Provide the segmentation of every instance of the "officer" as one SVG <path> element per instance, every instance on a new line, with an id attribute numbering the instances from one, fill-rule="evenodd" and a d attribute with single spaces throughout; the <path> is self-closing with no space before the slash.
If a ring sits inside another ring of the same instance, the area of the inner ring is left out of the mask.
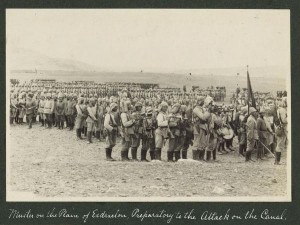
<path id="1" fill-rule="evenodd" d="M 168 122 L 167 115 L 166 113 L 168 109 L 168 104 L 165 102 L 163 102 L 159 105 L 158 110 L 159 112 L 156 119 L 157 121 L 157 128 L 155 131 L 155 159 L 157 160 L 161 160 L 161 150 L 164 144 L 165 139 L 169 138 L 168 137 Z"/>
<path id="2" fill-rule="evenodd" d="M 117 133 L 118 126 L 114 118 L 114 113 L 117 112 L 118 108 L 117 104 L 115 103 L 111 103 L 110 106 L 109 110 L 105 116 L 104 123 L 104 127 L 106 131 L 107 135 L 106 136 L 106 148 L 105 146 L 106 153 L 106 160 L 109 161 L 115 161 L 111 156 L 113 147 L 116 145 L 116 141 Z"/>

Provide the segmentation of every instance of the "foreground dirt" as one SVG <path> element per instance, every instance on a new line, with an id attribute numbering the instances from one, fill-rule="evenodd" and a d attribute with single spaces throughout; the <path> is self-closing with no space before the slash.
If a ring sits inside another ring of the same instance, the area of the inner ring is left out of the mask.
<path id="1" fill-rule="evenodd" d="M 98 142 L 88 145 L 85 140 L 76 142 L 75 131 L 47 129 L 34 125 L 32 130 L 28 130 L 26 125 L 21 126 L 13 125 L 6 141 L 10 141 L 10 148 L 7 152 L 10 159 L 10 175 L 7 179 L 11 191 L 31 193 L 41 197 L 155 197 L 224 196 L 281 196 L 286 195 L 287 176 L 284 153 L 283 158 L 283 165 L 274 166 L 274 158 L 262 161 L 247 163 L 235 152 L 224 155 L 217 155 L 219 162 L 209 163 L 205 162 L 201 163 L 192 160 L 186 160 L 175 163 L 166 163 L 166 148 L 162 154 L 164 162 L 152 162 L 148 163 L 140 162 L 105 162 L 104 142 Z M 120 139 L 113 152 L 113 158 L 120 160 Z M 188 158 L 191 159 L 191 152 L 189 148 Z"/>

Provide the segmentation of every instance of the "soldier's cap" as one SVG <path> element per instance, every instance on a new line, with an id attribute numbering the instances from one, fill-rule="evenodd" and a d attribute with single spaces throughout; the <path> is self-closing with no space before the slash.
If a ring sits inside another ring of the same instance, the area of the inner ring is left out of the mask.
<path id="1" fill-rule="evenodd" d="M 135 105 L 135 107 L 142 107 L 142 103 L 140 102 L 136 102 Z"/>
<path id="2" fill-rule="evenodd" d="M 148 114 L 148 115 L 153 113 L 152 107 L 146 107 L 145 112 L 146 110 L 146 114 Z"/>
<path id="3" fill-rule="evenodd" d="M 182 106 L 178 103 L 176 103 L 171 107 L 174 108 L 180 108 Z"/>
<path id="4" fill-rule="evenodd" d="M 60 92 L 58 95 L 58 98 L 63 98 L 64 96 L 64 94 Z"/>
<path id="5" fill-rule="evenodd" d="M 164 101 L 160 103 L 160 107 L 168 107 L 168 104 Z"/>
<path id="6" fill-rule="evenodd" d="M 249 111 L 249 115 L 250 114 L 258 111 L 253 107 L 250 107 Z"/>
<path id="7" fill-rule="evenodd" d="M 205 100 L 204 96 L 197 96 L 197 101 L 199 102 L 203 102 Z"/>
<path id="8" fill-rule="evenodd" d="M 262 114 L 266 113 L 266 109 L 263 107 L 261 107 L 260 110 L 260 114 Z"/>
<path id="9" fill-rule="evenodd" d="M 245 106 L 241 108 L 241 112 L 244 116 L 247 112 L 247 106 Z"/>
<path id="10" fill-rule="evenodd" d="M 112 110 L 117 107 L 119 106 L 117 104 L 113 102 L 113 103 L 110 104 L 110 110 Z"/>
<path id="11" fill-rule="evenodd" d="M 91 103 L 95 103 L 96 102 L 94 98 L 89 98 L 89 102 Z"/>
<path id="12" fill-rule="evenodd" d="M 28 97 L 31 98 L 33 98 L 33 93 L 28 93 Z"/>
<path id="13" fill-rule="evenodd" d="M 51 93 L 47 93 L 46 96 L 46 97 L 50 97 L 51 99 Z"/>

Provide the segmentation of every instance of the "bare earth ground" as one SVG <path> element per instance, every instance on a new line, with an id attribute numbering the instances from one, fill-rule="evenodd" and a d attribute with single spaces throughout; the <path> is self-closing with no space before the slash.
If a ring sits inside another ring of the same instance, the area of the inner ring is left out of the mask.
<path id="1" fill-rule="evenodd" d="M 30 131 L 26 126 L 13 125 L 8 136 L 12 148 L 8 152 L 11 162 L 10 168 L 11 176 L 7 178 L 11 191 L 31 193 L 40 197 L 161 197 L 212 196 L 281 196 L 286 195 L 286 189 L 287 177 L 285 160 L 287 155 L 283 154 L 283 165 L 274 167 L 274 157 L 264 161 L 245 163 L 243 158 L 238 156 L 237 151 L 226 155 L 217 155 L 219 162 L 209 163 L 205 162 L 201 163 L 190 160 L 175 163 L 159 162 L 144 163 L 140 162 L 105 162 L 104 142 L 95 142 L 89 145 L 85 141 L 76 141 L 75 132 L 53 128 L 49 131 L 35 124 Z M 113 158 L 120 160 L 120 139 L 113 151 Z M 166 149 L 163 149 L 163 160 L 166 161 Z M 191 152 L 189 148 L 188 157 L 191 160 Z"/>

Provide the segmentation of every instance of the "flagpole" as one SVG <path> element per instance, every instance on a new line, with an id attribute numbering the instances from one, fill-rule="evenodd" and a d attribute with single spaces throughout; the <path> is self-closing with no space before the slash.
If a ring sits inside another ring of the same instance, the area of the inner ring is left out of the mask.
<path id="1" fill-rule="evenodd" d="M 248 82 L 249 78 L 248 65 L 247 66 L 247 91 L 248 105 L 248 116 L 249 114 L 249 100 L 250 102 L 249 95 L 249 91 Z"/>

